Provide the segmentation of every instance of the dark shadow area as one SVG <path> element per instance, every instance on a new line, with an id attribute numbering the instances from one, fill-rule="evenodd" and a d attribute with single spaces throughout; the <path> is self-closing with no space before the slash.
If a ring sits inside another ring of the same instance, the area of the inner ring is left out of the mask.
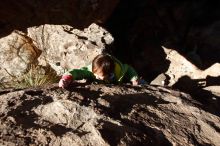
<path id="1" fill-rule="evenodd" d="M 104 27 L 106 27 L 112 34 L 115 39 L 114 46 L 112 52 L 116 57 L 121 59 L 123 63 L 127 63 L 133 66 L 138 71 L 139 75 L 145 78 L 148 82 L 155 78 L 159 74 L 166 71 L 169 66 L 169 61 L 165 59 L 166 55 L 162 49 L 161 46 L 160 38 L 154 35 L 155 31 L 158 31 L 156 26 L 151 26 L 149 31 L 145 22 L 142 22 L 142 18 L 145 19 L 146 18 L 145 13 L 146 9 L 154 10 L 149 6 L 149 2 L 144 0 L 140 0 L 136 1 L 132 0 L 121 0 L 115 10 L 111 17 L 109 18 Z M 157 66 L 157 69 L 154 67 Z M 159 64 L 163 64 L 162 66 Z"/>
<path id="2" fill-rule="evenodd" d="M 219 31 L 217 23 L 220 18 L 220 1 L 211 1 L 207 0 L 195 1 L 180 1 L 170 0 L 166 1 L 158 0 L 121 0 L 116 8 L 114 12 L 105 24 L 105 27 L 112 33 L 114 38 L 115 38 L 113 54 L 124 62 L 127 62 L 132 65 L 137 69 L 141 76 L 143 76 L 147 81 L 151 81 L 160 74 L 168 69 L 170 63 L 166 60 L 166 56 L 161 47 L 162 45 L 166 47 L 177 51 L 193 64 L 202 70 L 206 69 L 215 63 L 220 61 L 219 41 L 216 41 L 214 36 L 219 37 Z M 217 27 L 211 31 L 213 23 Z"/>
<path id="3" fill-rule="evenodd" d="M 0 95 L 6 94 L 12 92 L 22 90 L 20 89 L 13 89 L 15 88 L 5 89 L 3 88 L 2 90 L 0 87 Z"/>
<path id="4" fill-rule="evenodd" d="M 43 25 L 45 24 L 66 25 L 74 26 L 74 28 L 81 29 L 88 27 L 92 22 L 97 23 L 105 18 L 98 8 L 96 9 L 92 8 L 94 3 L 89 1 L 73 0 L 61 0 L 63 1 L 57 0 L 24 0 L 20 1 L 12 0 L 2 0 L 0 7 L 0 38 L 5 36 L 9 34 L 14 30 L 21 30 L 26 33 L 28 27 Z M 110 13 L 113 9 L 110 7 L 105 8 L 110 11 L 105 13 Z"/>
<path id="5" fill-rule="evenodd" d="M 68 127 L 59 124 L 55 124 L 51 123 L 52 126 L 47 127 L 49 126 L 41 127 L 46 129 L 50 131 L 51 131 L 57 136 L 61 137 L 67 133 L 67 132 L 71 132 L 81 137 L 82 136 L 88 134 L 89 132 L 84 131 L 80 131 L 76 129 L 77 130 L 70 128 L 66 128 Z"/>
<path id="6" fill-rule="evenodd" d="M 204 86 L 220 86 L 220 76 L 216 77 L 208 76 L 206 78 L 206 85 Z"/>
<path id="7" fill-rule="evenodd" d="M 192 98 L 200 102 L 201 103 L 200 108 L 202 108 L 202 109 L 218 116 L 220 116 L 220 97 L 217 96 L 210 91 L 202 89 L 207 86 L 209 86 L 220 85 L 220 76 L 218 77 L 211 77 L 209 76 L 205 79 L 201 79 L 195 80 L 197 79 L 191 79 L 191 78 L 187 76 L 184 76 L 180 78 L 177 83 L 173 85 L 173 89 L 174 88 L 181 90 L 181 91 L 189 94 L 193 97 Z"/>

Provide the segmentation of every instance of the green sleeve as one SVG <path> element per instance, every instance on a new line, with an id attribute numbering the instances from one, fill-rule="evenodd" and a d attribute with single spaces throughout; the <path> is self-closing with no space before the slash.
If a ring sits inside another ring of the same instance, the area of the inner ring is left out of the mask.
<path id="1" fill-rule="evenodd" d="M 90 79 L 94 79 L 94 76 L 90 69 L 90 66 L 86 66 L 88 67 L 83 67 L 79 69 L 73 69 L 69 71 L 66 73 L 64 74 L 68 74 L 72 75 L 74 80 Z"/>
<path id="2" fill-rule="evenodd" d="M 129 80 L 129 81 L 133 81 L 138 79 L 138 75 L 134 68 L 126 64 L 124 65 L 127 65 L 127 70 L 125 74 L 125 78 Z"/>

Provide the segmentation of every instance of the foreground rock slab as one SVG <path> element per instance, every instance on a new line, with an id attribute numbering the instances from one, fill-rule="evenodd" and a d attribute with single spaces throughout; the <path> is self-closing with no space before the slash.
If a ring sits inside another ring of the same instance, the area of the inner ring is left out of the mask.
<path id="1" fill-rule="evenodd" d="M 75 83 L 68 89 L 61 89 L 54 85 L 47 87 L 21 90 L 19 91 L 0 91 L 0 145 L 49 145 L 53 146 L 88 145 L 104 146 L 111 145 L 125 145 L 171 146 L 209 145 L 220 146 L 220 118 L 199 108 L 199 104 L 188 95 L 184 93 L 163 87 L 155 86 L 136 86 L 124 85 L 120 86 L 88 84 L 82 83 Z"/>

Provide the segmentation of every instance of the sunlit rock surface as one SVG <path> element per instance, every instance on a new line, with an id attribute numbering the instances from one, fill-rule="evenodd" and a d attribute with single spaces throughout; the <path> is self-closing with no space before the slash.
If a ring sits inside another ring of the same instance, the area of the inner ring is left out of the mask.
<path id="1" fill-rule="evenodd" d="M 158 86 L 138 86 L 124 85 L 120 86 L 112 85 L 101 85 L 82 83 L 74 83 L 67 89 L 59 89 L 56 84 L 49 87 L 22 90 L 18 91 L 7 90 L 1 91 L 0 102 L 0 127 L 1 145 L 49 145 L 53 146 L 60 145 L 98 145 L 102 146 L 111 145 L 133 145 L 166 146 L 179 145 L 183 146 L 196 145 L 208 145 L 219 146 L 220 140 L 220 118 L 202 108 L 201 103 L 194 100 L 188 95 L 184 93 L 167 88 Z"/>
<path id="2" fill-rule="evenodd" d="M 2 38 L 0 38 L 0 65 L 1 63 L 0 72 L 0 83 L 5 81 L 10 80 L 10 78 L 14 76 L 18 76 L 23 74 L 27 71 L 31 64 L 35 64 L 37 63 L 37 59 L 40 55 L 41 54 L 41 50 L 36 47 L 33 43 L 32 39 L 28 37 L 23 33 L 18 31 L 14 31 L 14 32 L 7 36 Z"/>
<path id="3" fill-rule="evenodd" d="M 94 57 L 106 50 L 107 45 L 111 45 L 114 40 L 111 34 L 103 28 L 98 25 L 94 23 L 87 28 L 83 30 L 75 29 L 73 27 L 66 25 L 43 25 L 38 27 L 34 27 L 28 28 L 28 36 L 33 39 L 36 46 L 42 51 L 42 55 L 38 59 L 40 63 L 44 65 L 48 63 L 56 70 L 58 74 L 62 74 L 62 69 L 80 68 L 89 64 L 90 64 Z"/>
<path id="4" fill-rule="evenodd" d="M 89 64 L 90 64 L 94 57 L 106 50 L 109 46 L 113 43 L 114 39 L 110 33 L 106 30 L 97 24 L 93 23 L 87 28 L 83 30 L 75 29 L 68 25 L 44 25 L 32 27 L 28 28 L 26 33 L 19 31 L 15 31 L 5 37 L 0 38 L 1 45 L 0 46 L 0 62 L 2 65 L 0 68 L 0 83 L 4 84 L 4 82 L 11 80 L 11 77 L 16 77 L 20 76 L 24 74 L 29 70 L 31 65 L 35 64 L 36 65 L 46 66 L 50 68 L 55 71 L 58 75 L 62 75 L 66 70 L 74 68 L 80 68 Z"/>

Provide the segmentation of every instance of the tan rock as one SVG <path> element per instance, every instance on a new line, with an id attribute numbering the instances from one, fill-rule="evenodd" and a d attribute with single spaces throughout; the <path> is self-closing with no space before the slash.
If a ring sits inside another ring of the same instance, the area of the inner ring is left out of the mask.
<path id="1" fill-rule="evenodd" d="M 4 92 L 0 96 L 0 126 L 0 145 L 19 145 L 26 146 L 33 145 L 70 146 L 74 145 L 81 146 L 116 146 L 137 146 L 141 145 L 148 146 L 187 146 L 204 145 L 219 146 L 220 140 L 220 127 L 219 106 L 215 107 L 207 103 L 203 106 L 201 106 L 187 94 L 170 88 L 162 87 L 157 87 L 146 85 L 137 87 L 126 85 L 119 86 L 98 84 L 73 84 L 67 91 L 56 86 L 49 86 L 41 88 L 35 88 L 22 90 L 18 91 Z M 205 107 L 210 105 L 216 113 L 214 114 Z M 109 103 L 108 105 L 98 103 L 100 99 Z"/>
<path id="2" fill-rule="evenodd" d="M 178 80 L 179 79 L 184 76 L 188 76 L 192 79 L 205 79 L 208 75 L 214 77 L 220 76 L 220 64 L 218 63 L 215 64 L 205 70 L 202 70 L 197 67 L 194 65 L 184 57 L 181 55 L 176 51 L 172 49 L 169 49 L 163 46 L 162 47 L 167 56 L 166 59 L 170 61 L 171 62 L 169 67 L 165 74 L 169 75 L 170 79 L 169 87 L 175 84 Z"/>
<path id="3" fill-rule="evenodd" d="M 0 62 L 1 66 L 0 71 L 0 79 L 3 83 L 4 80 L 8 80 L 11 76 L 18 76 L 26 72 L 30 64 L 36 63 L 36 61 L 41 52 L 33 43 L 30 38 L 29 38 L 22 33 L 17 31 L 14 31 L 9 35 L 0 39 Z"/>
<path id="4" fill-rule="evenodd" d="M 92 24 L 87 28 L 82 31 L 67 25 L 44 25 L 37 27 L 32 27 L 28 29 L 28 34 L 34 41 L 35 45 L 39 47 L 43 54 L 39 58 L 39 62 L 44 65 L 48 63 L 56 70 L 58 74 L 62 74 L 64 71 L 64 69 L 79 68 L 89 64 L 95 56 L 99 54 L 104 50 L 105 46 L 110 44 L 113 42 L 113 38 L 110 33 L 105 30 L 96 24 Z"/>

